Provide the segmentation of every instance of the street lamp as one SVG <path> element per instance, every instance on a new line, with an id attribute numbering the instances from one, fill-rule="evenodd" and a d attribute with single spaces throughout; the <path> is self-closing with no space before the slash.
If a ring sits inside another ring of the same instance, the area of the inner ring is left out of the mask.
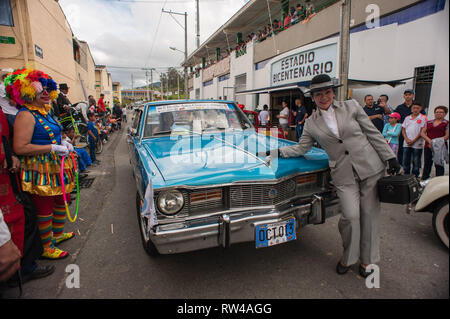
<path id="1" fill-rule="evenodd" d="M 185 52 L 182 51 L 174 47 L 169 47 L 169 49 L 180 52 L 186 55 Z M 178 72 L 177 72 L 178 88 L 178 100 L 179 98 L 179 79 Z M 187 99 L 186 90 L 187 89 L 185 89 L 185 99 Z M 186 69 L 186 68 L 184 70 L 186 75 Z M 185 82 L 185 88 L 186 88 L 186 84 Z M 186 81 L 186 76 L 185 77 L 185 81 Z"/>
<path id="2" fill-rule="evenodd" d="M 184 82 L 185 89 L 184 87 L 185 95 L 185 99 L 188 99 L 188 82 L 187 67 L 187 63 L 188 55 L 187 57 L 188 52 L 187 41 L 187 12 L 182 13 L 172 12 L 171 10 L 169 11 L 162 9 L 163 14 L 164 13 L 168 13 L 175 21 L 178 24 L 184 29 L 185 33 L 185 50 L 180 52 L 184 53 L 185 58 L 184 61 L 184 78 L 185 84 Z M 184 16 L 184 28 L 173 16 L 173 14 L 177 15 L 181 15 Z"/>

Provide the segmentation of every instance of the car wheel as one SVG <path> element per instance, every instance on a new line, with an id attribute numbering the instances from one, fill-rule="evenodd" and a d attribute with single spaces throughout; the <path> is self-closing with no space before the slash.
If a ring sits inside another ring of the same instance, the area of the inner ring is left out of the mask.
<path id="1" fill-rule="evenodd" d="M 137 215 L 139 226 L 141 238 L 144 249 L 147 253 L 149 255 L 152 257 L 156 257 L 156 256 L 160 255 L 156 247 L 151 240 L 148 233 L 147 228 L 148 218 L 145 217 L 141 215 L 142 206 L 141 202 L 141 198 L 138 191 L 137 193 L 136 191 L 136 203 Z"/>
<path id="2" fill-rule="evenodd" d="M 433 212 L 433 218 L 432 222 L 434 231 L 443 244 L 449 249 L 448 221 L 449 217 L 449 199 L 445 198 L 436 207 Z"/>

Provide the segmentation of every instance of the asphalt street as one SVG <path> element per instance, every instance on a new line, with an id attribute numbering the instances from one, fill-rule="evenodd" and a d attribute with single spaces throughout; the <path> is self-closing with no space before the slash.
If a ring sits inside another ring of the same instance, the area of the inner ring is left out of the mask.
<path id="1" fill-rule="evenodd" d="M 153 258 L 146 254 L 140 240 L 135 203 L 136 188 L 129 163 L 125 130 L 114 133 L 100 157 L 101 165 L 91 170 L 90 176 L 96 179 L 89 189 L 82 189 L 79 217 L 75 223 L 66 222 L 66 230 L 75 232 L 77 236 L 73 239 L 61 244 L 61 248 L 70 252 L 69 258 L 57 261 L 38 261 L 42 264 L 54 264 L 57 268 L 54 274 L 46 278 L 25 283 L 23 298 L 39 299 L 44 298 L 94 299 L 99 298 L 177 298 L 186 299 L 195 298 L 242 299 L 265 298 L 375 298 L 413 299 L 420 298 L 449 298 L 449 251 L 440 242 L 433 232 L 431 214 L 406 215 L 404 206 L 382 204 L 381 241 L 380 288 L 367 289 L 364 279 L 359 276 L 356 264 L 348 274 L 341 276 L 336 274 L 335 266 L 342 253 L 341 241 L 337 225 L 339 216 L 327 220 L 325 224 L 306 227 L 298 230 L 298 240 L 269 248 L 255 249 L 254 243 L 246 243 L 232 246 L 228 249 L 216 248 L 181 254 L 160 256 Z M 66 284 L 71 273 L 69 265 L 77 265 L 80 272 L 80 288 L 69 288 Z M 7 289 L 3 297 L 16 298 L 18 289 Z"/>

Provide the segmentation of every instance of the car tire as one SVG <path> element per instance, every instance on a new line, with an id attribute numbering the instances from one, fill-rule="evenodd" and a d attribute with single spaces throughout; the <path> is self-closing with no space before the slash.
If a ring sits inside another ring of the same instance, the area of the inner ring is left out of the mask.
<path id="1" fill-rule="evenodd" d="M 438 203 L 433 212 L 433 217 L 432 221 L 433 229 L 435 233 L 442 243 L 448 248 L 449 248 L 448 224 L 449 214 L 449 199 L 445 198 Z"/>
<path id="2" fill-rule="evenodd" d="M 136 191 L 136 203 L 137 217 L 140 231 L 141 239 L 144 249 L 150 257 L 155 257 L 160 255 L 156 247 L 150 239 L 145 232 L 146 232 L 147 225 L 144 221 L 144 219 L 141 215 L 141 198 L 138 191 L 137 193 Z"/>

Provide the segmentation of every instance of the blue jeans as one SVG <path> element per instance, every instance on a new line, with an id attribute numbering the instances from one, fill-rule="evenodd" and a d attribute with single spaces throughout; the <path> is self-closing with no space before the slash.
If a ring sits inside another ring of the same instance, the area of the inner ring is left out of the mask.
<path id="1" fill-rule="evenodd" d="M 296 128 L 296 134 L 297 142 L 299 141 L 302 135 L 303 131 L 304 125 L 297 125 Z"/>
<path id="2" fill-rule="evenodd" d="M 411 173 L 411 159 L 413 164 L 412 167 L 412 174 L 416 176 L 417 178 L 420 174 L 420 170 L 421 166 L 423 149 L 416 149 L 409 147 L 404 147 L 403 150 L 403 167 L 406 175 Z"/>
<path id="3" fill-rule="evenodd" d="M 79 167 L 81 172 L 85 171 L 87 166 L 91 165 L 92 163 L 91 159 L 89 155 L 85 149 L 83 149 L 75 148 L 75 150 L 78 155 L 78 159 Z"/>
<path id="4" fill-rule="evenodd" d="M 97 144 L 98 143 L 92 140 L 89 140 L 89 150 L 91 161 L 94 162 L 96 161 L 96 156 L 95 156 Z"/>

